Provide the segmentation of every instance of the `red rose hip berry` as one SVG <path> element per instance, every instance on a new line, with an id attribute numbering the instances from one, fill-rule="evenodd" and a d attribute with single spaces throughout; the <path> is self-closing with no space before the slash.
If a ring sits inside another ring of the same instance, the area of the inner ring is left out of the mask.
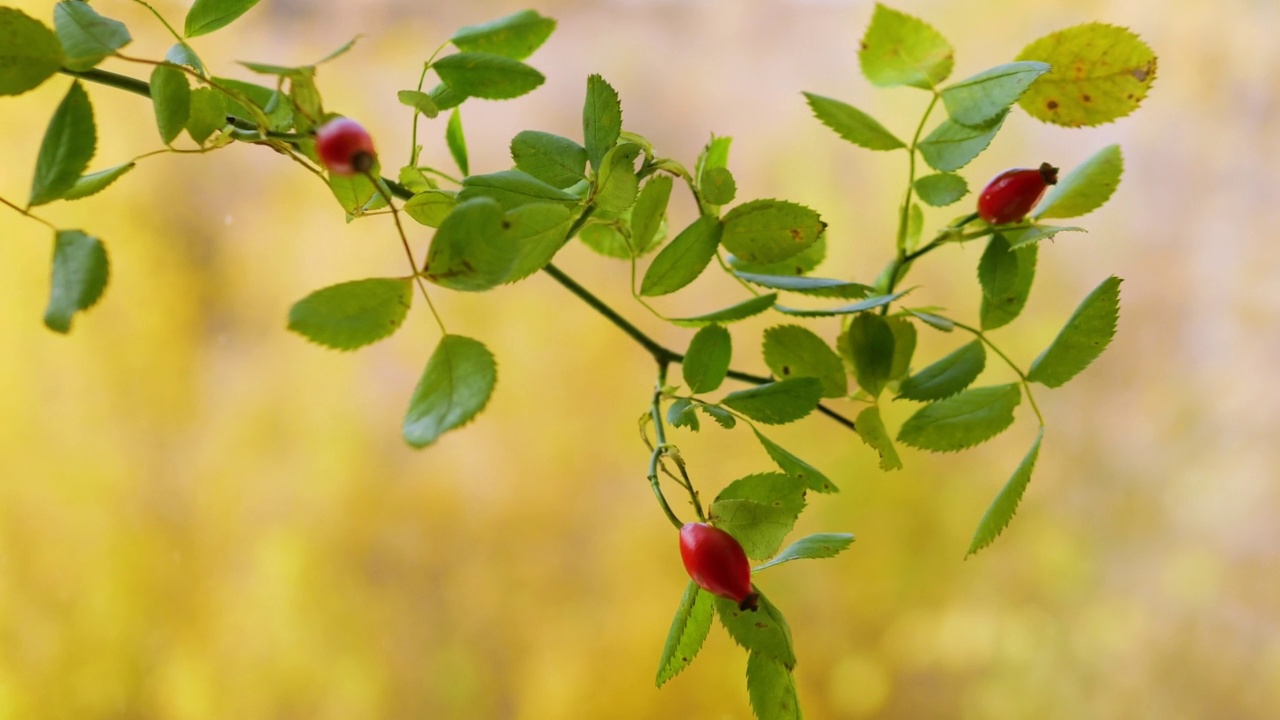
<path id="1" fill-rule="evenodd" d="M 350 175 L 367 172 L 373 168 L 376 155 L 371 137 L 365 129 L 356 121 L 346 118 L 335 118 L 316 130 L 316 143 L 317 151 L 324 166 L 331 172 L 338 175 Z"/>
<path id="2" fill-rule="evenodd" d="M 978 212 L 982 219 L 992 226 L 1022 220 L 1041 198 L 1048 186 L 1056 184 L 1058 169 L 1043 162 L 1038 169 L 1010 169 L 996 176 L 981 193 L 978 202 Z"/>
<path id="3" fill-rule="evenodd" d="M 750 565 L 742 546 L 727 532 L 704 523 L 687 523 L 680 530 L 680 544 L 681 554 L 686 570 L 695 584 L 712 594 L 734 600 L 742 610 L 756 610 L 759 595 L 753 591 L 750 574 Z"/>

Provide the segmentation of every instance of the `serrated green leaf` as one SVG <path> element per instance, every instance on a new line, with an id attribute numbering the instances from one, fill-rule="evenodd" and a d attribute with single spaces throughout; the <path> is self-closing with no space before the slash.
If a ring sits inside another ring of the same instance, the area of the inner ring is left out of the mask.
<path id="1" fill-rule="evenodd" d="M 985 349 L 980 341 L 976 340 L 965 345 L 903 381 L 900 386 L 898 397 L 923 402 L 934 401 L 949 397 L 965 389 L 977 378 L 984 368 L 986 357 Z"/>
<path id="2" fill-rule="evenodd" d="M 693 661 L 709 633 L 714 612 L 714 596 L 702 590 L 691 580 L 687 585 L 680 604 L 673 619 L 660 660 L 656 680 L 658 688 L 677 675 Z"/>
<path id="3" fill-rule="evenodd" d="M 436 60 L 432 67 L 446 85 L 470 97 L 499 100 L 515 98 L 530 92 L 543 84 L 545 77 L 537 70 L 515 59 L 494 54 L 473 52 L 459 52 Z"/>
<path id="4" fill-rule="evenodd" d="M 701 216 L 696 220 L 660 251 L 645 273 L 641 283 L 640 295 L 651 297 L 672 293 L 688 285 L 702 273 L 714 257 L 719 246 L 723 228 L 722 224 L 712 216 Z"/>
<path id="5" fill-rule="evenodd" d="M 1016 383 L 970 389 L 923 407 L 904 423 L 898 435 L 898 441 L 916 448 L 935 452 L 954 452 L 985 442 L 1008 428 L 1013 423 L 1013 412 L 1021 399 L 1020 387 Z"/>
<path id="6" fill-rule="evenodd" d="M 534 131 L 522 131 L 511 140 L 510 154 L 518 169 L 540 180 L 558 188 L 566 188 L 584 179 L 587 154 L 585 149 L 570 139 L 549 133 Z"/>
<path id="7" fill-rule="evenodd" d="M 995 329 L 1006 325 L 1018 316 L 1025 306 L 1033 283 L 1038 253 L 1035 243 L 1015 251 L 1010 251 L 1007 240 L 998 232 L 990 241 L 980 264 L 980 269 L 989 256 L 999 256 L 1000 260 L 992 259 L 992 263 L 1006 263 L 1002 255 L 1016 255 L 1017 278 L 1007 292 L 990 295 L 984 290 L 980 311 L 981 326 L 983 330 Z"/>
<path id="8" fill-rule="evenodd" d="M 93 307 L 102 296 L 109 278 L 109 261 L 104 247 L 98 239 L 78 230 L 57 230 L 55 236 L 52 269 L 51 290 L 44 318 L 45 325 L 50 329 L 64 334 L 70 331 L 72 320 L 75 314 Z"/>
<path id="9" fill-rule="evenodd" d="M 847 352 L 853 363 L 855 376 L 860 388 L 873 396 L 878 396 L 890 378 L 894 359 L 895 339 L 894 334 L 885 318 L 875 313 L 861 313 L 852 319 L 844 336 L 847 344 Z"/>
<path id="10" fill-rule="evenodd" d="M 749 654 L 747 669 L 747 687 L 753 712 L 758 720 L 801 720 L 802 716 L 794 677 L 787 667 L 773 658 L 763 654 L 754 652 Z"/>
<path id="11" fill-rule="evenodd" d="M 461 173 L 464 177 L 464 187 L 467 180 L 471 180 L 469 173 L 469 166 L 467 146 L 464 134 L 460 113 L 458 109 L 453 109 L 446 127 L 446 143 L 449 149 L 450 153 Z"/>
<path id="12" fill-rule="evenodd" d="M 546 266 L 568 240 L 568 233 L 575 216 L 562 205 L 546 203 L 523 205 L 507 212 L 504 217 L 503 241 L 515 247 L 515 254 L 510 267 L 502 278 L 505 284 L 526 278 Z"/>
<path id="13" fill-rule="evenodd" d="M 295 80 L 305 80 L 314 76 L 315 70 L 314 65 L 292 66 L 284 66 L 266 63 L 247 61 L 238 61 L 239 64 L 256 73 L 275 76 Z"/>
<path id="14" fill-rule="evenodd" d="M 348 215 L 354 217 L 359 216 L 380 206 L 385 206 L 387 200 L 379 194 L 378 189 L 370 179 L 363 174 L 341 175 L 332 172 L 328 178 L 328 184 L 335 197 Z M 382 189 L 388 196 L 391 190 L 383 185 Z M 376 165 L 371 174 L 377 175 L 378 169 Z"/>
<path id="15" fill-rule="evenodd" d="M 62 200 L 75 200 L 90 196 L 104 189 L 136 166 L 133 161 L 118 165 L 93 173 L 81 176 L 69 190 L 62 194 Z"/>
<path id="16" fill-rule="evenodd" d="M 1114 336 L 1119 316 L 1119 294 L 1121 279 L 1112 275 L 1091 292 L 1076 310 L 1050 346 L 1033 362 L 1027 375 L 1028 380 L 1056 388 L 1064 384 L 1086 368 L 1104 352 Z"/>
<path id="17" fill-rule="evenodd" d="M 722 624 L 737 644 L 752 652 L 772 658 L 787 668 L 794 667 L 796 659 L 794 654 L 790 628 L 781 612 L 761 593 L 756 610 L 740 610 L 736 601 L 716 596 L 714 600 L 716 612 Z M 758 591 L 753 585 L 753 590 Z"/>
<path id="18" fill-rule="evenodd" d="M 0 96 L 20 95 L 38 86 L 58 71 L 64 60 L 62 47 L 55 33 L 38 21 L 16 9 L 8 7 L 0 7 L 0 68 Z"/>
<path id="19" fill-rule="evenodd" d="M 187 77 L 183 72 L 172 66 L 162 65 L 156 67 L 151 76 L 151 92 L 157 125 L 163 142 L 167 145 L 172 143 L 186 126 L 190 114 L 191 90 Z"/>
<path id="20" fill-rule="evenodd" d="M 952 332 L 955 327 L 954 321 L 942 316 L 927 312 L 908 308 L 905 310 L 918 319 L 936 329 L 943 332 Z"/>
<path id="21" fill-rule="evenodd" d="M 1009 109 L 1037 79 L 1049 71 L 1050 67 L 1047 63 L 1032 61 L 1023 61 L 1000 65 L 979 73 L 949 86 L 941 91 L 940 95 L 951 119 L 965 126 L 979 126 L 989 122 Z"/>
<path id="22" fill-rule="evenodd" d="M 782 380 L 731 393 L 724 398 L 721 404 L 762 423 L 771 424 L 785 424 L 804 417 L 816 409 L 822 396 L 822 382 L 815 378 L 804 377 Z"/>
<path id="23" fill-rule="evenodd" d="M 441 224 L 431 243 L 422 275 L 433 283 L 456 290 L 467 291 L 483 291 L 499 285 L 508 277 L 518 252 L 518 247 L 504 241 L 503 232 L 504 216 L 500 205 L 490 198 L 480 197 L 460 202 Z"/>
<path id="24" fill-rule="evenodd" d="M 186 128 L 190 136 L 199 144 L 203 145 L 213 133 L 223 128 L 226 124 L 226 102 L 223 94 L 210 87 L 200 87 L 192 91 L 190 98 L 190 107 Z"/>
<path id="25" fill-rule="evenodd" d="M 602 160 L 597 179 L 594 202 L 597 207 L 608 212 L 620 213 L 629 209 L 635 202 L 639 189 L 639 180 L 635 172 L 634 162 L 641 152 L 640 146 L 632 143 L 620 143 L 610 150 Z"/>
<path id="26" fill-rule="evenodd" d="M 663 224 L 673 184 L 672 177 L 663 175 L 651 178 L 641 190 L 633 208 L 631 217 L 632 229 L 631 243 L 636 253 L 643 254 L 657 245 L 663 230 Z"/>
<path id="27" fill-rule="evenodd" d="M 847 392 L 847 377 L 842 360 L 827 343 L 807 328 L 796 325 L 783 325 L 767 329 L 764 334 L 763 354 L 766 364 L 777 378 L 784 379 L 795 377 L 814 377 L 822 383 L 822 396 L 830 398 L 843 397 Z"/>
<path id="28" fill-rule="evenodd" d="M 1119 185 L 1123 171 L 1123 158 L 1119 145 L 1111 145 L 1103 148 L 1062 178 L 1049 192 L 1032 214 L 1036 218 L 1070 218 L 1085 215 L 1103 206 L 1111 197 Z"/>
<path id="29" fill-rule="evenodd" d="M 73 187 L 95 153 L 97 139 L 92 104 L 79 81 L 73 84 L 55 112 L 45 132 L 38 155 L 29 203 L 33 206 L 44 204 L 60 198 Z"/>
<path id="30" fill-rule="evenodd" d="M 933 207 L 942 207 L 955 203 L 968 193 L 968 186 L 963 177 L 952 173 L 938 173 L 918 178 L 914 184 L 915 191 L 922 201 Z"/>
<path id="31" fill-rule="evenodd" d="M 672 403 L 668 409 L 667 420 L 670 425 L 677 428 L 687 428 L 697 433 L 700 429 L 700 421 L 696 414 L 693 402 L 687 398 L 679 398 Z"/>
<path id="32" fill-rule="evenodd" d="M 822 559 L 834 557 L 847 548 L 854 542 L 855 538 L 852 534 L 842 533 L 822 533 L 806 536 L 794 542 L 768 562 L 754 568 L 752 572 L 758 572 L 764 569 L 795 560 L 806 559 Z"/>
<path id="33" fill-rule="evenodd" d="M 791 257 L 813 244 L 824 231 L 826 225 L 815 211 L 791 202 L 775 200 L 756 200 L 736 206 L 723 219 L 722 245 L 737 257 L 749 263 L 775 263 Z"/>
<path id="34" fill-rule="evenodd" d="M 736 271 L 750 274 L 766 276 L 800 276 L 813 271 L 825 259 L 826 249 L 826 237 L 824 233 L 810 246 L 796 255 L 775 263 L 750 263 L 731 254 L 726 258 L 729 265 Z"/>
<path id="35" fill-rule="evenodd" d="M 805 92 L 804 94 L 813 113 L 820 122 L 834 131 L 842 138 L 858 146 L 872 150 L 893 150 L 907 146 L 873 118 L 862 111 L 844 102 L 831 98 Z"/>
<path id="36" fill-rule="evenodd" d="M 428 93 L 416 90 L 402 90 L 397 92 L 397 98 L 400 103 L 404 105 L 412 108 L 429 118 L 434 118 L 438 116 L 440 110 Z"/>
<path id="37" fill-rule="evenodd" d="M 1070 127 L 1091 126 L 1108 123 L 1131 113 L 1145 98 L 1156 76 L 1157 59 L 1153 51 L 1134 33 L 1124 28 L 1101 23 L 1087 23 L 1050 34 L 1031 43 L 1019 53 L 1018 60 L 1033 60 L 1047 63 L 1055 68 L 1038 81 L 1019 101 L 1020 106 L 1031 116 L 1043 121 Z"/>
<path id="38" fill-rule="evenodd" d="M 699 189 L 703 201 L 712 206 L 718 207 L 732 202 L 736 196 L 737 187 L 736 182 L 731 172 L 727 168 L 718 167 L 707 169 L 703 174 Z"/>
<path id="39" fill-rule="evenodd" d="M 834 493 L 840 490 L 821 472 L 809 464 L 766 437 L 757 430 L 752 428 L 756 437 L 774 462 L 785 472 L 803 482 L 812 490 L 821 493 Z"/>
<path id="40" fill-rule="evenodd" d="M 993 235 L 981 257 L 978 269 L 978 275 L 983 293 L 986 299 L 998 299 L 1009 295 L 1017 286 L 1019 279 L 1019 269 L 1018 254 L 1010 252 L 1011 248 L 1003 234 L 998 233 Z"/>
<path id="41" fill-rule="evenodd" d="M 908 317 L 897 316 L 887 318 L 886 321 L 894 337 L 894 351 L 889 378 L 890 382 L 903 378 L 908 374 L 916 345 L 918 335 L 915 327 Z"/>
<path id="42" fill-rule="evenodd" d="M 184 33 L 188 38 L 206 34 L 222 28 L 234 21 L 257 4 L 259 0 L 195 0 L 185 19 Z"/>
<path id="43" fill-rule="evenodd" d="M 739 271 L 734 274 L 748 283 L 772 289 L 788 291 L 812 296 L 851 299 L 863 298 L 875 289 L 870 286 L 859 283 L 835 279 L 780 275 L 765 275 Z"/>
<path id="44" fill-rule="evenodd" d="M 723 383 L 731 362 L 732 350 L 731 336 L 725 328 L 719 325 L 709 325 L 700 329 L 691 341 L 687 352 L 682 362 L 682 374 L 691 392 L 700 394 L 714 391 Z"/>
<path id="45" fill-rule="evenodd" d="M 390 336 L 401 326 L 411 305 L 412 297 L 412 281 L 408 278 L 372 278 L 341 283 L 314 292 L 292 306 L 288 320 L 288 329 L 318 344 L 340 350 L 353 350 Z"/>
<path id="46" fill-rule="evenodd" d="M 696 184 L 701 184 L 704 178 L 709 171 L 716 168 L 727 168 L 728 159 L 732 143 L 732 137 L 718 136 L 713 134 L 708 142 L 701 151 L 696 161 L 694 178 Z"/>
<path id="47" fill-rule="evenodd" d="M 724 429 L 733 429 L 736 425 L 736 417 L 728 411 L 715 405 L 711 405 L 706 403 L 698 403 L 697 407 L 705 413 Z"/>
<path id="48" fill-rule="evenodd" d="M 441 83 L 429 90 L 428 94 L 439 110 L 443 111 L 452 109 L 458 106 L 467 99 L 467 95 L 459 90 L 443 83 Z"/>
<path id="49" fill-rule="evenodd" d="M 438 189 L 438 184 L 421 169 L 411 164 L 400 167 L 397 177 L 399 183 L 412 193 L 416 194 Z"/>
<path id="50" fill-rule="evenodd" d="M 584 225 L 577 235 L 581 242 L 595 252 L 605 257 L 624 260 L 631 260 L 636 254 L 630 243 L 626 221 L 623 216 L 613 220 L 603 221 L 596 215 Z"/>
<path id="51" fill-rule="evenodd" d="M 414 392 L 403 425 L 403 436 L 412 447 L 421 448 L 433 443 L 445 432 L 463 426 L 485 408 L 496 385 L 497 367 L 492 353 L 480 342 L 460 335 L 445 335 L 434 351 Z"/>
<path id="52" fill-rule="evenodd" d="M 830 309 L 800 309 L 781 306 L 777 306 L 777 310 L 782 313 L 799 317 L 824 317 L 862 313 L 889 304 L 911 291 L 909 289 L 886 295 L 874 296 L 858 302 Z"/>
<path id="53" fill-rule="evenodd" d="M 461 51 L 497 54 L 517 60 L 523 60 L 532 54 L 549 38 L 556 26 L 556 21 L 541 15 L 533 10 L 523 10 L 489 22 L 464 27 L 455 32 L 450 41 Z"/>
<path id="54" fill-rule="evenodd" d="M 192 48 L 184 42 L 178 42 L 173 45 L 166 51 L 165 60 L 176 65 L 180 65 L 192 68 L 202 75 L 206 73 L 204 64 Z"/>
<path id="55" fill-rule="evenodd" d="M 965 126 L 949 119 L 944 121 L 919 143 L 919 149 L 923 158 L 929 166 L 939 171 L 951 172 L 962 168 L 984 151 L 1001 128 L 1008 112 L 999 115 L 989 123 L 976 127 Z"/>
<path id="56" fill-rule="evenodd" d="M 257 124 L 259 114 L 269 122 L 268 130 L 283 132 L 293 127 L 294 122 L 292 105 L 281 93 L 261 85 L 224 78 L 214 78 L 213 82 L 222 88 L 241 96 L 244 100 L 226 98 L 227 114 Z M 258 112 L 254 112 L 246 103 L 253 106 Z"/>
<path id="57" fill-rule="evenodd" d="M 858 435 L 867 445 L 877 452 L 880 458 L 879 466 L 882 471 L 891 471 L 901 469 L 902 463 L 886 427 L 883 422 L 878 406 L 873 405 L 864 409 L 855 420 Z"/>
<path id="58" fill-rule="evenodd" d="M 456 192 L 432 189 L 417 193 L 403 205 L 403 210 L 416 221 L 428 227 L 438 228 L 444 220 L 456 205 Z"/>
<path id="59" fill-rule="evenodd" d="M 1043 437 L 1042 427 L 1031 448 L 1021 461 L 1018 467 L 983 515 L 970 543 L 966 556 L 973 555 L 993 542 L 1010 522 L 1030 481 L 1038 455 Z"/>
<path id="60" fill-rule="evenodd" d="M 862 40 L 859 55 L 862 72 L 872 84 L 882 87 L 906 85 L 923 89 L 932 89 L 947 78 L 953 69 L 954 51 L 948 42 L 931 26 L 915 17 L 896 11 L 877 3 L 870 25 Z"/>
<path id="61" fill-rule="evenodd" d="M 764 312 L 775 305 L 777 297 L 775 293 L 755 297 L 724 309 L 698 316 L 682 318 L 672 318 L 669 322 L 684 327 L 700 327 L 714 323 L 728 324 L 754 316 Z"/>
<path id="62" fill-rule="evenodd" d="M 526 204 L 551 202 L 567 206 L 578 204 L 581 199 L 565 191 L 547 184 L 517 169 L 482 175 L 473 175 L 466 178 L 457 196 L 459 202 L 484 197 L 497 201 L 503 208 L 509 210 Z"/>
<path id="63" fill-rule="evenodd" d="M 113 52 L 127 45 L 132 39 L 126 26 L 121 22 L 101 16 L 86 2 L 64 0 L 55 5 L 54 12 L 55 29 L 66 58 L 66 66 L 70 69 L 80 71 L 91 69 Z"/>
<path id="64" fill-rule="evenodd" d="M 1009 228 L 1002 231 L 1009 243 L 1012 250 L 1017 250 L 1038 242 L 1048 239 L 1053 239 L 1057 234 L 1065 232 L 1087 232 L 1084 228 L 1073 226 L 1062 226 L 1034 225 L 1026 228 Z"/>
<path id="65" fill-rule="evenodd" d="M 598 170 L 605 155 L 618 141 L 622 126 L 622 112 L 618 94 L 601 75 L 595 74 L 588 77 L 586 100 L 584 104 L 583 117 L 584 141 L 591 167 Z"/>
<path id="66" fill-rule="evenodd" d="M 792 512 L 785 508 L 744 499 L 727 499 L 714 501 L 709 508 L 710 523 L 727 531 L 739 541 L 748 557 L 754 559 L 764 559 L 773 555 L 794 525 L 796 517 Z"/>
<path id="67" fill-rule="evenodd" d="M 730 500 L 746 500 L 787 511 L 797 517 L 803 510 L 806 504 L 804 499 L 805 485 L 803 481 L 786 473 L 758 473 L 735 480 L 725 487 L 715 498 L 715 502 Z"/>

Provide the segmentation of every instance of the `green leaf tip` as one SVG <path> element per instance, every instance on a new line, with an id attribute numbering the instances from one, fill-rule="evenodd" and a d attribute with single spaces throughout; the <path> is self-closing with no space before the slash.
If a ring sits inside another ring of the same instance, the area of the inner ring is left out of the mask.
<path id="1" fill-rule="evenodd" d="M 993 501 L 981 519 L 969 546 L 966 557 L 976 553 L 992 543 L 1002 532 L 1010 522 L 1030 481 L 1038 455 L 1043 437 L 1042 427 L 1031 448 L 1022 460 L 1012 476 Z"/>

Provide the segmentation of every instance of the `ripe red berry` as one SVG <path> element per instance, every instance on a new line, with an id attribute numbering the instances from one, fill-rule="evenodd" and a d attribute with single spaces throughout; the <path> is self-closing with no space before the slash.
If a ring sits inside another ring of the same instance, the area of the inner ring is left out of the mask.
<path id="1" fill-rule="evenodd" d="M 1049 185 L 1056 185 L 1058 169 L 1044 162 L 1038 169 L 1013 169 L 1005 171 L 994 178 L 981 193 L 978 202 L 978 212 L 982 219 L 993 225 L 1013 222 L 1023 219 L 1039 200 Z"/>
<path id="2" fill-rule="evenodd" d="M 325 167 L 331 172 L 338 175 L 350 175 L 367 172 L 373 168 L 376 155 L 371 137 L 365 129 L 356 121 L 346 118 L 335 118 L 316 130 L 316 143 L 317 151 Z"/>
<path id="3" fill-rule="evenodd" d="M 680 549 L 685 568 L 692 579 L 699 587 L 713 594 L 734 600 L 742 610 L 756 610 L 759 595 L 752 590 L 749 562 L 741 545 L 727 532 L 704 523 L 687 523 L 680 530 Z"/>

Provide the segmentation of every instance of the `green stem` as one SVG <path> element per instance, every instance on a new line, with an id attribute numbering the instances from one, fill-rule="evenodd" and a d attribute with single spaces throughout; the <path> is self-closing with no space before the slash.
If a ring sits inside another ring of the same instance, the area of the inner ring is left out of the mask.
<path id="1" fill-rule="evenodd" d="M 399 212 L 392 199 L 382 188 L 377 177 L 371 172 L 366 171 L 364 175 L 374 186 L 378 194 L 387 202 L 409 263 L 412 276 L 415 280 L 422 295 L 443 335 L 449 335 L 440 315 L 432 302 L 430 295 L 418 270 L 414 256 L 399 216 Z"/>
<path id="2" fill-rule="evenodd" d="M 1018 365 L 1014 362 L 980 330 L 958 322 L 952 321 L 955 326 L 972 334 L 989 347 L 1017 374 L 1024 389 L 1031 407 L 1039 422 L 1041 428 L 1045 427 L 1045 420 L 1036 402 L 1027 376 Z"/>
<path id="3" fill-rule="evenodd" d="M 133 0 L 150 11 L 165 27 L 174 38 L 181 44 L 186 44 L 184 39 L 155 8 L 143 0 Z"/>
<path id="4" fill-rule="evenodd" d="M 0 203 L 11 208 L 17 212 L 48 227 L 56 232 L 57 228 L 53 224 L 31 213 L 29 209 L 25 209 L 0 196 Z"/>

